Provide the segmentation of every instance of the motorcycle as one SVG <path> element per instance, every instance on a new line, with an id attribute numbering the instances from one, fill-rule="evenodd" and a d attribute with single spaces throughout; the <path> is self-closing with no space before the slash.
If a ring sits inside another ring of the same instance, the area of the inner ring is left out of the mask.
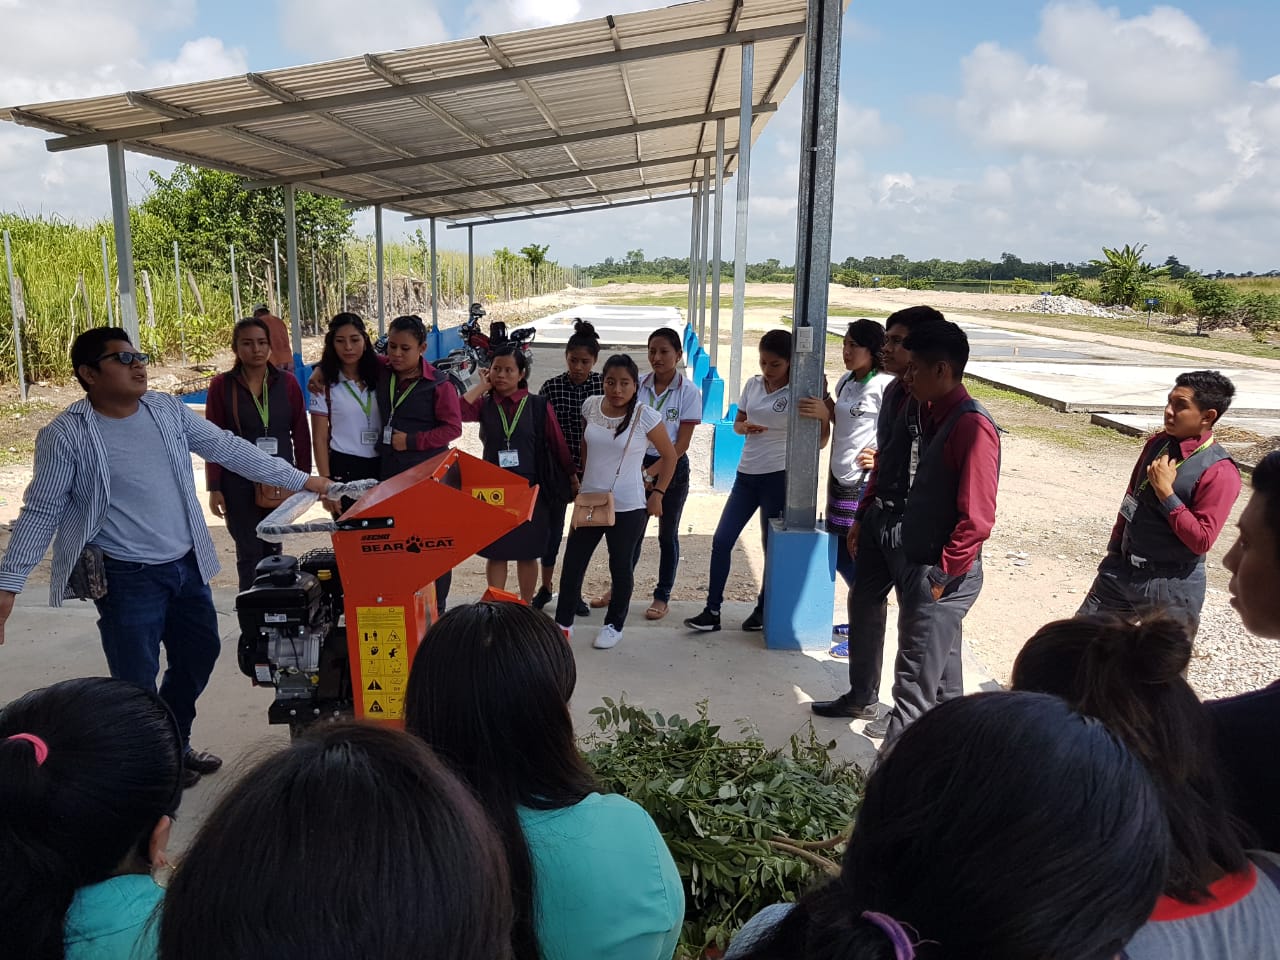
<path id="1" fill-rule="evenodd" d="M 487 369 L 491 365 L 495 350 L 508 343 L 518 344 L 527 361 L 527 369 L 532 370 L 531 344 L 537 333 L 533 327 L 520 328 L 508 334 L 504 321 L 491 322 L 487 336 L 481 329 L 479 320 L 487 314 L 480 303 L 473 303 L 470 307 L 467 321 L 458 329 L 463 345 L 433 363 L 434 368 L 446 375 L 460 396 L 464 394 L 477 383 L 480 370 Z M 382 355 L 386 353 L 387 336 L 383 334 L 375 343 L 375 350 Z"/>

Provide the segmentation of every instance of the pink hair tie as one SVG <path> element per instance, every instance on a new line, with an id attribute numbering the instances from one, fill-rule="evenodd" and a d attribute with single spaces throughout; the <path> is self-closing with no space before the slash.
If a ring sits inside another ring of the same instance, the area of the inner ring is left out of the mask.
<path id="1" fill-rule="evenodd" d="M 49 749 L 45 741 L 41 738 L 33 734 L 27 733 L 18 733 L 8 737 L 7 740 L 17 740 L 29 742 L 32 746 L 34 751 L 37 766 L 43 765 L 48 756 Z"/>
<path id="2" fill-rule="evenodd" d="M 914 960 L 916 955 L 914 946 L 903 927 L 897 920 L 886 914 L 869 911 L 861 913 L 861 917 L 880 929 L 890 941 L 894 949 L 895 960 Z"/>

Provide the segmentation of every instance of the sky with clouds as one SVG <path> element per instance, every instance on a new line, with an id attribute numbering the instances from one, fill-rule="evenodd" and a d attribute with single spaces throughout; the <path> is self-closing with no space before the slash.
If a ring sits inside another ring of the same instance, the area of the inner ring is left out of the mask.
<path id="1" fill-rule="evenodd" d="M 1171 254 L 1205 271 L 1280 269 L 1280 67 L 1280 4 L 1272 0 L 1188 0 L 1174 7 L 1125 2 L 1104 6 L 1090 0 L 871 3 L 853 0 L 844 23 L 833 258 L 901 253 L 913 258 L 996 258 L 1006 250 L 1028 259 L 1078 260 L 1098 256 L 1100 247 L 1144 242 L 1156 263 Z M 0 104 L 13 105 L 160 86 L 399 47 L 627 12 L 656 5 L 649 0 L 238 0 L 0 0 Z M 585 263 L 640 247 L 650 256 L 687 253 L 688 203 L 674 202 L 476 230 L 477 250 L 546 242 L 560 263 Z M 0 122 L 0 208 L 88 221 L 110 214 L 104 149 L 48 154 L 40 132 Z M 753 164 L 749 259 L 794 261 L 797 158 L 801 89 L 798 84 L 757 143 Z M 142 195 L 148 169 L 172 166 L 145 156 L 130 156 L 132 196 Z M 463 247 L 462 235 L 441 230 L 441 246 Z M 409 230 L 394 215 L 386 222 L 391 237 Z M 726 216 L 726 254 L 731 256 L 732 217 Z M 356 229 L 372 229 L 365 214 Z"/>

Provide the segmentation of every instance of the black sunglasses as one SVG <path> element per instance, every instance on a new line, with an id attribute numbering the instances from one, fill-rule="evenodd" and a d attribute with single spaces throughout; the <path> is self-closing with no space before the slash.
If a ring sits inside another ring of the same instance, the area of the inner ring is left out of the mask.
<path id="1" fill-rule="evenodd" d="M 105 354 L 94 360 L 95 364 L 105 360 L 114 358 L 121 364 L 127 366 L 132 365 L 135 361 L 144 365 L 148 364 L 151 358 L 149 354 L 139 352 L 121 351 Z"/>

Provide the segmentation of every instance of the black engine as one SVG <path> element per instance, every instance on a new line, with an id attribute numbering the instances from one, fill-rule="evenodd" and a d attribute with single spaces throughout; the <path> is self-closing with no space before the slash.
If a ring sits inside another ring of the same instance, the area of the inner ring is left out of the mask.
<path id="1" fill-rule="evenodd" d="M 265 558 L 257 565 L 254 584 L 236 597 L 236 609 L 241 633 L 238 651 L 239 669 L 257 685 L 275 687 L 276 697 L 268 711 L 269 723 L 289 724 L 295 736 L 313 722 L 352 717 L 353 710 L 341 581 L 332 549 L 318 549 L 297 558 L 282 555 Z"/>

